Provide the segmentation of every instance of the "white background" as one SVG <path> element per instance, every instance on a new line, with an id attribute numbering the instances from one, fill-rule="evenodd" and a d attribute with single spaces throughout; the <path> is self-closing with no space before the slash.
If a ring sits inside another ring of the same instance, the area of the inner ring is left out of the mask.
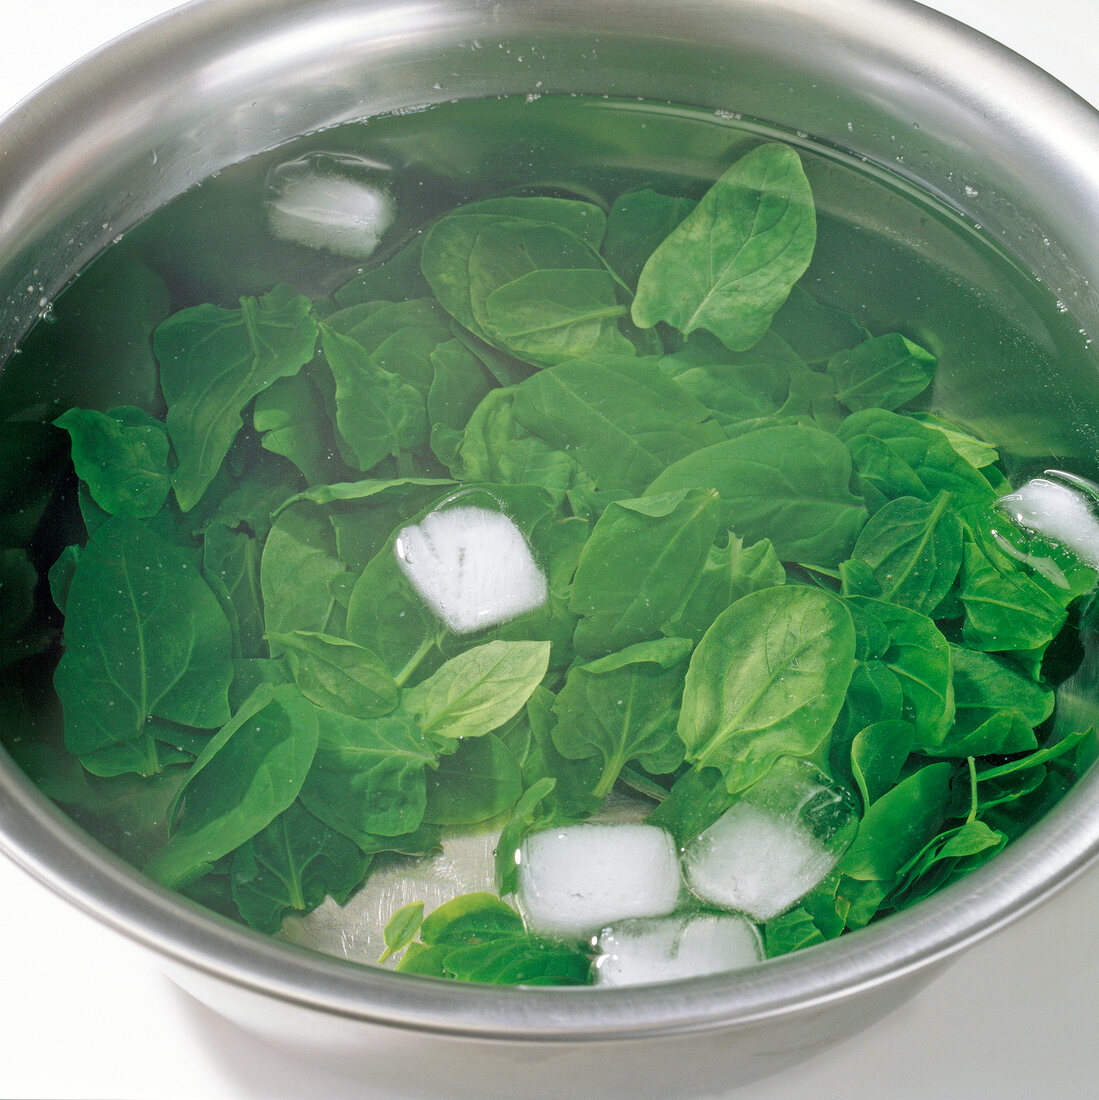
<path id="1" fill-rule="evenodd" d="M 157 969 L 154 960 L 58 899 L 0 856 L 0 1096 L 29 1098 L 265 1100 L 371 1098 L 370 1082 L 336 1078 L 321 1065 L 304 1066 L 246 1036 L 177 990 Z M 1099 1097 L 1099 1045 L 1096 1034 L 1099 981 L 1099 869 L 1037 912 L 967 954 L 909 1005 L 844 1045 L 765 1082 L 728 1094 L 739 1100 L 845 1100 L 852 1096 L 912 1100 L 964 1100 Z M 4 48 L 0 68 L 0 114 L 60 69 L 108 39 L 177 5 L 167 0 L 0 0 Z M 940 0 L 932 5 L 992 35 L 1053 73 L 1092 102 L 1099 105 L 1099 70 L 1093 56 L 1099 33 L 1099 5 L 1093 0 Z M 485 1096 L 522 1096 L 522 1080 L 486 1082 Z"/>

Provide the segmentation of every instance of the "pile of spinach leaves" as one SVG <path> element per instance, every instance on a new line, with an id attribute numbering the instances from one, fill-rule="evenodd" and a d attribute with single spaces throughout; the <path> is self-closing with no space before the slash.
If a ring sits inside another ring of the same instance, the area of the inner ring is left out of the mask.
<path id="1" fill-rule="evenodd" d="M 899 332 L 873 334 L 797 285 L 813 257 L 817 223 L 808 182 L 792 149 L 763 143 L 734 164 L 699 201 L 645 189 L 621 195 L 611 207 L 546 195 L 492 197 L 456 208 L 323 302 L 281 286 L 230 309 L 207 303 L 160 321 L 152 336 L 166 418 L 133 406 L 67 410 L 55 423 L 68 434 L 86 537 L 65 548 L 48 575 L 65 633 L 54 682 L 63 712 L 67 767 L 47 787 L 63 803 L 132 801 L 149 815 L 144 867 L 152 877 L 269 932 L 289 913 L 348 898 L 381 853 L 430 854 L 444 828 L 498 824 L 500 893 L 514 888 L 514 851 L 527 830 L 587 818 L 617 784 L 652 799 L 652 817 L 685 843 L 786 756 L 811 761 L 854 795 L 862 816 L 853 842 L 825 883 L 763 929 L 769 956 L 833 937 L 915 901 L 991 858 L 1071 785 L 1088 731 L 1055 728 L 1053 688 L 1078 654 L 1078 604 L 1095 588 L 1096 574 L 1060 549 L 1010 526 L 995 506 L 1008 487 L 994 447 L 933 412 L 934 355 Z M 450 634 L 409 587 L 393 552 L 395 533 L 456 496 L 511 516 L 548 579 L 546 605 L 476 635 Z M 581 948 L 536 941 L 500 899 L 473 894 L 431 914 L 406 906 L 386 933 L 406 970 L 478 981 L 583 983 L 590 978 Z"/>

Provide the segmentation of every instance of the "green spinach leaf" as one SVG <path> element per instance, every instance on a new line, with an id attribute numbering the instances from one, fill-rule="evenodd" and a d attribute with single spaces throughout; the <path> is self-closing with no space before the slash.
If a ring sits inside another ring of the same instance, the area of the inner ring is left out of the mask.
<path id="1" fill-rule="evenodd" d="M 850 488 L 852 470 L 850 452 L 835 436 L 812 427 L 779 426 L 763 428 L 694 452 L 667 467 L 649 486 L 650 495 L 700 487 L 716 488 L 727 508 L 726 518 L 738 536 L 751 542 L 769 538 L 780 560 L 820 565 L 837 564 L 850 554 L 868 513 Z"/>
<path id="2" fill-rule="evenodd" d="M 636 759 L 647 772 L 659 774 L 671 773 L 682 761 L 685 746 L 675 733 L 685 664 L 692 648 L 689 640 L 668 638 L 633 645 L 595 661 L 573 665 L 552 709 L 557 723 L 552 732 L 554 744 L 563 757 L 582 760 L 597 755 L 603 760 L 602 773 L 592 792 L 597 799 L 605 798 L 625 766 Z"/>
<path id="3" fill-rule="evenodd" d="M 212 480 L 243 423 L 242 410 L 255 397 L 279 378 L 295 375 L 314 355 L 317 333 L 308 298 L 293 295 L 288 288 L 279 287 L 261 298 L 242 298 L 240 310 L 227 310 L 211 305 L 201 305 L 173 314 L 156 329 L 153 348 L 159 361 L 161 386 L 168 406 L 166 424 L 179 464 L 171 477 L 180 508 L 186 512 L 194 506 Z"/>
<path id="4" fill-rule="evenodd" d="M 855 632 L 849 612 L 840 600 L 817 588 L 784 586 L 755 592 L 740 599 L 718 617 L 695 649 L 686 677 L 678 731 L 685 744 L 688 761 L 721 769 L 729 792 L 740 791 L 765 774 L 780 756 L 826 758 L 828 738 L 842 705 L 855 663 Z"/>
<path id="5" fill-rule="evenodd" d="M 514 416 L 524 427 L 575 459 L 601 489 L 621 488 L 638 496 L 666 465 L 723 438 L 720 427 L 708 417 L 708 410 L 674 382 L 651 360 L 619 357 L 572 360 L 527 378 L 515 391 Z"/>
<path id="6" fill-rule="evenodd" d="M 573 640 L 578 653 L 586 657 L 606 653 L 655 636 L 681 610 L 699 580 L 718 527 L 721 501 L 714 490 L 692 489 L 612 503 L 598 520 L 580 555 L 570 599 L 570 610 L 581 617 Z"/>
<path id="7" fill-rule="evenodd" d="M 548 670 L 550 647 L 548 642 L 516 642 L 494 641 L 463 652 L 445 663 L 430 677 L 405 693 L 402 706 L 419 720 L 424 732 L 447 743 L 463 738 L 479 737 L 502 725 L 523 707 Z"/>
<path id="8" fill-rule="evenodd" d="M 166 500 L 171 487 L 168 469 L 168 440 L 164 423 L 141 409 L 125 406 L 112 409 L 107 414 L 87 409 L 70 409 L 53 423 L 70 434 L 72 459 L 78 477 L 85 482 L 95 503 L 109 514 L 147 518 L 156 514 Z"/>
<path id="9" fill-rule="evenodd" d="M 352 840 L 366 852 L 380 850 L 377 837 L 398 837 L 415 832 L 423 821 L 426 804 L 426 767 L 433 766 L 438 752 L 427 742 L 415 721 L 400 711 L 379 718 L 365 719 L 318 709 L 319 736 L 314 763 L 300 790 L 301 801 L 310 812 L 333 829 Z"/>
<path id="10" fill-rule="evenodd" d="M 318 726 L 315 709 L 291 686 L 258 688 L 228 724 L 217 733 L 194 763 L 176 799 L 182 807 L 177 824 L 167 844 L 145 865 L 145 872 L 160 883 L 177 889 L 201 876 L 217 861 L 263 830 L 295 801 L 317 750 Z"/>
<path id="11" fill-rule="evenodd" d="M 644 328 L 664 320 L 686 335 L 700 328 L 714 333 L 732 350 L 745 350 L 758 341 L 810 262 L 816 240 L 816 221 L 812 196 L 797 154 L 787 147 L 765 143 L 745 155 L 720 177 L 695 208 L 652 254 L 641 273 L 632 310 L 633 322 Z"/>
<path id="12" fill-rule="evenodd" d="M 329 896 L 342 905 L 364 879 L 373 857 L 362 853 L 354 843 L 325 825 L 298 802 L 294 802 L 264 829 L 234 852 L 230 872 L 232 897 L 241 914 L 252 927 L 267 933 L 277 932 L 286 914 L 311 912 Z"/>
<path id="13" fill-rule="evenodd" d="M 221 607 L 200 574 L 192 556 L 152 532 L 142 521 L 125 517 L 108 518 L 80 554 L 66 600 L 65 648 L 54 681 L 64 709 L 67 746 L 77 754 L 135 739 L 150 715 L 201 728 L 214 728 L 229 720 L 227 693 L 233 674 L 229 627 Z"/>

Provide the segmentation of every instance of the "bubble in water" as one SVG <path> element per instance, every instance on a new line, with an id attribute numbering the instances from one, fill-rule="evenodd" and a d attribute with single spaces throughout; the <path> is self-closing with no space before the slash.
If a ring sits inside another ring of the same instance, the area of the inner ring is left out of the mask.
<path id="1" fill-rule="evenodd" d="M 269 228 L 276 237 L 289 242 L 355 259 L 365 259 L 372 254 L 397 216 L 397 204 L 392 192 L 388 167 L 360 156 L 344 153 L 315 152 L 277 166 L 268 175 L 265 204 Z"/>
<path id="2" fill-rule="evenodd" d="M 964 187 L 964 192 L 967 197 L 972 198 L 979 197 L 979 191 L 971 185 L 967 184 Z"/>

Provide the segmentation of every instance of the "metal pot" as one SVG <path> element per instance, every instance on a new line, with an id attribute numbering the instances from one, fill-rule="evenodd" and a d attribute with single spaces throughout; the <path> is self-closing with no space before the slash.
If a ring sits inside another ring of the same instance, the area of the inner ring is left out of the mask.
<path id="1" fill-rule="evenodd" d="M 52 83 L 6 121 L 0 142 L 0 358 L 12 348 L 50 298 L 115 236 L 202 178 L 303 133 L 412 105 L 497 94 L 586 92 L 684 103 L 758 118 L 852 153 L 901 176 L 978 223 L 1054 294 L 1084 330 L 1099 329 L 1099 256 L 1085 227 L 1099 227 L 1099 115 L 1051 79 L 978 35 L 903 0 L 706 0 L 675 6 L 641 0 L 502 2 L 443 0 L 202 0 L 114 45 Z M 879 1018 L 932 979 L 954 954 L 1021 915 L 1070 881 L 1099 856 L 1099 774 L 1089 773 L 1060 806 L 992 864 L 919 906 L 848 938 L 747 972 L 635 991 L 516 990 L 449 985 L 351 966 L 254 935 L 155 887 L 73 826 L 5 758 L 0 769 L 0 847 L 58 893 L 157 954 L 177 982 L 238 1023 L 273 1039 L 370 1069 L 372 1085 L 407 1088 L 410 1064 L 425 1095 L 482 1094 L 487 1074 L 522 1072 L 525 1094 L 594 1093 L 608 1080 L 625 1095 L 681 1095 L 758 1078 Z M 1059 448 L 1091 456 L 1099 390 L 1091 376 L 1071 379 L 1079 407 L 1065 405 Z M 1053 379 L 1036 379 L 1028 393 L 1057 392 Z"/>

